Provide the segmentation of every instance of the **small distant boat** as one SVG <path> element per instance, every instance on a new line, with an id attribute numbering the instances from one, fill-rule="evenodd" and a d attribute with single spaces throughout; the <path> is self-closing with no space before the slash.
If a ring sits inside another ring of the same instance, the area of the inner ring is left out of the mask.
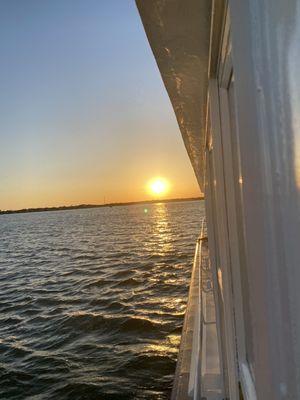
<path id="1" fill-rule="evenodd" d="M 300 80 L 300 1 L 238 0 L 223 1 L 193 0 L 136 0 L 137 5 L 147 36 L 171 102 L 201 190 L 205 197 L 207 232 L 205 221 L 196 248 L 190 291 L 172 395 L 173 400 L 194 399 L 267 400 L 300 399 L 300 207 L 299 128 Z"/>

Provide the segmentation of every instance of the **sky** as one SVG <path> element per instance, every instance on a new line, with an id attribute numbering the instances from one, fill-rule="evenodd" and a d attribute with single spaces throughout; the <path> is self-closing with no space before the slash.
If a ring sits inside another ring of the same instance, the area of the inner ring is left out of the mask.
<path id="1" fill-rule="evenodd" d="M 147 182 L 157 176 L 165 178 L 169 183 L 168 198 L 199 196 L 199 189 L 180 134 L 173 111 L 141 23 L 134 0 L 1 0 L 0 6 L 0 210 L 90 203 L 138 201 L 153 198 L 147 187 Z"/>

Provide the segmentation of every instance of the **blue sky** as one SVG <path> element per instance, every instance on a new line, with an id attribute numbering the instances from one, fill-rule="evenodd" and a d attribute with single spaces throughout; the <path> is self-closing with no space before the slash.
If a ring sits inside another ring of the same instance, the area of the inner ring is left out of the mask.
<path id="1" fill-rule="evenodd" d="M 163 176 L 171 182 L 170 197 L 199 195 L 195 178 L 183 145 L 173 112 L 144 32 L 134 1 L 126 0 L 1 0 L 0 5 L 0 174 L 0 205 L 2 209 L 78 203 L 102 203 L 104 195 L 108 201 L 142 200 L 150 197 L 145 188 L 146 182 L 154 176 Z"/>

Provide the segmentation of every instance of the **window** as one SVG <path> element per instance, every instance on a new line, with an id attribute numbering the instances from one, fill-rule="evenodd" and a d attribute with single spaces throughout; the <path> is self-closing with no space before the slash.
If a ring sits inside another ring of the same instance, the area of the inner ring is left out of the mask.
<path id="1" fill-rule="evenodd" d="M 246 243 L 244 225 L 243 198 L 242 192 L 243 178 L 241 167 L 237 115 L 235 94 L 234 87 L 234 76 L 232 73 L 228 90 L 229 117 L 230 121 L 230 131 L 232 162 L 232 168 L 234 189 L 236 216 L 236 224 L 238 240 L 239 261 L 239 265 L 241 285 L 241 292 L 243 311 L 245 346 L 245 357 L 252 370 L 254 361 L 253 352 L 252 329 L 251 317 L 249 301 L 250 297 L 246 255 Z M 236 333 L 241 334 L 241 332 Z"/>

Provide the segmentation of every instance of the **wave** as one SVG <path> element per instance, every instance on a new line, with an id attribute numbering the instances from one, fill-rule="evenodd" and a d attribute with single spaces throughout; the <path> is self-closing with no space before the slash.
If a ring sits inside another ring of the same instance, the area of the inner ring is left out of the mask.
<path id="1" fill-rule="evenodd" d="M 175 365 L 176 353 L 181 333 L 195 241 L 198 235 L 198 223 L 200 219 L 199 202 L 164 204 L 165 213 L 158 213 L 159 205 L 148 205 L 149 212 L 146 219 L 141 206 L 82 210 L 70 212 L 44 213 L 37 215 L 16 216 L 11 215 L 4 219 L 0 227 L 1 272 L 0 285 L 0 399 L 12 400 L 30 399 L 57 400 L 94 400 L 169 400 Z M 174 334 L 177 340 L 169 340 Z"/>
<path id="2" fill-rule="evenodd" d="M 74 330 L 84 331 L 85 333 L 97 331 L 101 333 L 107 332 L 112 333 L 123 333 L 127 334 L 132 333 L 141 334 L 149 336 L 156 334 L 162 331 L 165 325 L 156 321 L 152 321 L 149 319 L 130 316 L 126 316 L 112 317 L 107 315 L 90 313 L 83 313 L 81 312 L 68 315 L 62 319 L 57 328 L 63 331 L 66 328 L 70 328 Z"/>

